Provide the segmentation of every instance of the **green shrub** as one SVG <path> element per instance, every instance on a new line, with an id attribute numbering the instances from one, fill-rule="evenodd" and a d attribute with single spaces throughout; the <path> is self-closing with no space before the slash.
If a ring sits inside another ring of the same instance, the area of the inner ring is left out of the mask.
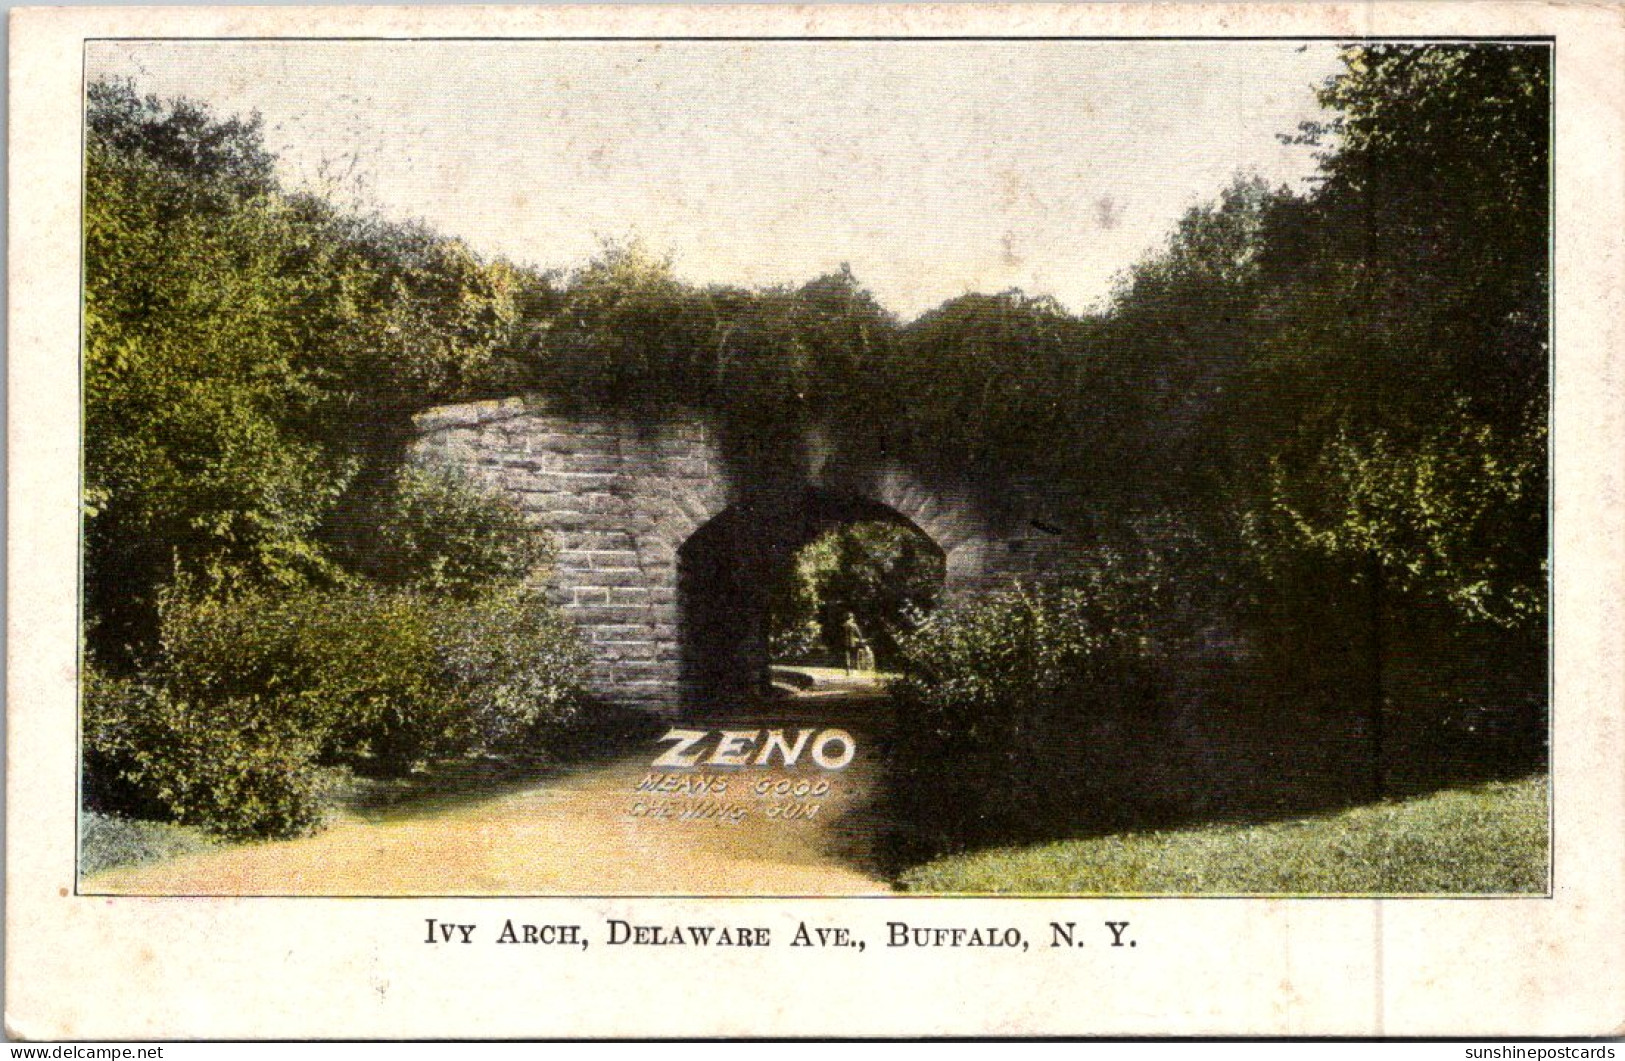
<path id="1" fill-rule="evenodd" d="M 573 710 L 580 687 L 581 654 L 570 625 L 537 587 L 505 586 L 473 598 L 448 597 L 412 589 L 311 590 L 275 598 L 259 591 L 170 602 L 165 617 L 166 677 L 171 685 L 190 695 L 255 695 L 278 700 L 283 713 L 317 741 L 322 758 L 372 776 L 399 776 L 445 755 L 508 752 Z"/>
<path id="2" fill-rule="evenodd" d="M 537 587 L 522 585 L 505 588 L 447 610 L 439 623 L 436 661 L 444 686 L 452 691 L 466 718 L 466 749 L 474 753 L 508 755 L 538 753 L 549 735 L 574 718 L 580 703 L 586 657 L 573 626 Z"/>
<path id="3" fill-rule="evenodd" d="M 141 785 L 136 771 L 135 753 L 151 735 L 136 729 L 145 714 L 155 691 L 135 679 L 114 677 L 87 659 L 81 671 L 81 780 L 84 807 L 94 810 L 112 811 L 138 818 L 168 818 L 169 810 Z"/>
<path id="4" fill-rule="evenodd" d="M 323 756 L 371 776 L 400 776 L 443 757 L 476 754 L 510 754 L 528 749 L 545 738 L 547 728 L 567 719 L 578 704 L 584 660 L 572 626 L 537 587 L 509 586 L 466 600 L 407 590 L 363 590 L 331 600 L 305 601 L 287 617 L 298 638 L 299 672 L 307 682 L 297 693 L 313 728 L 325 734 Z"/>
<path id="5" fill-rule="evenodd" d="M 436 650 L 440 607 L 457 608 L 456 602 L 412 591 L 365 587 L 340 594 L 306 594 L 281 606 L 282 622 L 293 638 L 294 663 L 289 672 L 298 684 L 290 690 L 309 731 L 320 734 L 323 758 L 370 776 L 400 776 L 432 759 L 457 752 L 467 742 L 462 711 L 438 673 Z"/>
<path id="6" fill-rule="evenodd" d="M 798 614 L 784 615 L 774 613 L 771 617 L 772 624 L 769 635 L 769 652 L 771 660 L 805 663 L 827 659 L 821 629 L 816 620 Z"/>
<path id="7" fill-rule="evenodd" d="M 298 835 L 320 822 L 323 768 L 342 767 L 373 777 L 399 777 L 450 756 L 542 751 L 549 730 L 571 718 L 579 697 L 582 656 L 567 620 L 535 587 L 510 585 L 471 599 L 368 586 L 275 593 L 255 586 L 201 590 L 183 581 L 162 597 L 160 654 L 137 678 L 114 679 L 90 668 L 85 685 L 86 796 L 92 808 L 131 816 L 167 818 L 232 837 Z"/>
<path id="8" fill-rule="evenodd" d="M 551 558 L 548 539 L 530 524 L 507 496 L 481 491 L 455 471 L 407 466 L 399 472 L 391 500 L 377 531 L 367 566 L 377 580 L 393 585 L 407 585 L 464 597 L 473 596 L 494 585 L 519 582 Z"/>
<path id="9" fill-rule="evenodd" d="M 322 819 L 321 772 L 316 768 L 316 744 L 270 701 L 262 698 L 229 697 L 205 702 L 182 698 L 169 689 L 99 677 L 91 671 L 85 694 L 86 798 L 93 809 L 144 816 L 156 815 L 235 839 L 294 836 L 313 830 Z"/>
<path id="10" fill-rule="evenodd" d="M 142 726 L 153 734 L 136 752 L 138 775 L 170 809 L 175 822 L 196 825 L 234 839 L 296 836 L 313 831 L 323 818 L 322 778 L 315 764 L 317 743 L 278 716 L 275 703 L 260 699 L 235 699 L 203 705 L 158 693 Z"/>
<path id="11" fill-rule="evenodd" d="M 279 594 L 256 586 L 224 587 L 201 591 L 184 582 L 163 593 L 160 611 L 160 658 L 147 674 L 170 699 L 222 711 L 232 702 L 264 704 L 280 723 L 305 736 L 326 761 L 378 773 L 403 772 L 413 764 L 415 750 L 430 755 L 440 750 L 434 737 L 444 708 L 433 687 L 433 616 L 411 595 L 364 588 L 341 590 L 303 589 Z"/>
<path id="12" fill-rule="evenodd" d="M 950 610 L 901 640 L 903 676 L 891 686 L 900 719 L 894 782 L 897 815 L 909 834 L 904 844 L 938 852 L 970 841 L 1104 819 L 1123 814 L 1160 794 L 1124 776 L 1129 769 L 1151 768 L 1146 749 L 1162 737 L 1171 715 L 1168 688 L 1161 678 L 1165 649 L 1127 609 L 1099 590 L 1076 587 L 1034 591 L 1017 588 Z"/>

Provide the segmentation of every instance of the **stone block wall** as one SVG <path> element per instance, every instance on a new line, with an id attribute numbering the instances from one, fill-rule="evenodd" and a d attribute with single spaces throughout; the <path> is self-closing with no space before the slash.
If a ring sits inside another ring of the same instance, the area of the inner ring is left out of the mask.
<path id="1" fill-rule="evenodd" d="M 438 408 L 419 415 L 410 460 L 460 470 L 475 482 L 511 494 L 536 526 L 551 533 L 558 550 L 552 588 L 555 599 L 580 628 L 591 657 L 590 683 L 594 693 L 617 702 L 669 712 L 675 710 L 679 665 L 676 571 L 677 548 L 699 527 L 727 507 L 723 471 L 708 430 L 698 417 L 652 425 L 549 412 L 542 403 L 523 398 Z"/>

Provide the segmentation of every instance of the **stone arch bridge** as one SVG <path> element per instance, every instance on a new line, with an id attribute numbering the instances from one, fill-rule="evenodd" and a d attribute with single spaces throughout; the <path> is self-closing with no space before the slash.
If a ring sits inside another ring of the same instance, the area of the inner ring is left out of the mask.
<path id="1" fill-rule="evenodd" d="M 701 414 L 674 415 L 653 423 L 552 410 L 543 399 L 515 398 L 431 409 L 417 416 L 407 458 L 420 465 L 448 468 L 512 496 L 535 525 L 550 532 L 558 547 L 552 591 L 589 646 L 591 690 L 602 699 L 668 714 L 761 691 L 767 682 L 767 590 L 776 566 L 828 527 L 863 519 L 889 519 L 912 525 L 944 554 L 946 603 L 1017 580 L 1050 578 L 1071 551 L 1031 490 L 1007 484 L 929 481 L 895 460 L 841 457 L 814 442 L 770 478 L 747 481 L 725 461 L 713 429 Z"/>

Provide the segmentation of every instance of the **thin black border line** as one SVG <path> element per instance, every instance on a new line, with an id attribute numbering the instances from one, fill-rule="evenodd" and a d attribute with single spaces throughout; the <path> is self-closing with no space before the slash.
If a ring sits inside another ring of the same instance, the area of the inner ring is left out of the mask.
<path id="1" fill-rule="evenodd" d="M 1556 520 L 1555 515 L 1557 483 L 1556 472 L 1557 395 L 1556 382 L 1557 342 L 1556 338 L 1557 312 L 1556 290 L 1558 211 L 1556 168 L 1558 125 L 1557 121 L 1559 84 L 1557 76 L 1556 42 L 1554 36 L 1548 50 L 1549 115 L 1548 138 L 1548 256 L 1547 269 L 1548 355 L 1548 403 L 1546 413 L 1547 502 L 1546 523 L 1547 546 L 1546 617 L 1547 714 L 1548 866 L 1547 897 L 1556 898 L 1556 760 L 1557 752 L 1555 666 L 1556 636 Z"/>
<path id="2" fill-rule="evenodd" d="M 75 617 L 75 723 L 76 745 L 74 769 L 75 793 L 74 820 L 74 896 L 80 896 L 84 809 L 84 663 L 86 640 L 84 626 L 85 604 L 85 502 L 87 397 L 85 383 L 86 336 L 85 325 L 87 232 L 86 217 L 88 152 L 88 45 L 81 45 L 81 62 L 79 180 L 80 188 L 77 219 L 79 286 L 76 310 L 77 344 L 77 406 L 78 416 L 75 506 L 77 531 Z"/>
<path id="3" fill-rule="evenodd" d="M 1459 901 L 1551 900 L 1556 898 L 1555 521 L 1556 465 L 1556 217 L 1557 94 L 1556 34 L 1520 36 L 1232 36 L 1210 35 L 1188 36 L 698 36 L 464 37 L 458 36 L 246 37 L 85 37 L 81 43 L 78 364 L 79 373 L 78 532 L 75 669 L 77 742 L 74 749 L 76 801 L 72 876 L 74 897 L 145 899 L 456 900 L 745 900 L 830 901 L 918 899 L 1115 900 L 1203 900 L 1384 901 L 1388 900 Z M 1546 761 L 1547 821 L 1547 885 L 1545 893 L 1244 893 L 1222 894 L 1146 893 L 880 893 L 863 895 L 707 894 L 677 893 L 635 894 L 359 894 L 347 895 L 88 892 L 83 889 L 80 871 L 83 807 L 83 674 L 85 417 L 84 413 L 85 181 L 87 134 L 88 46 L 93 43 L 317 43 L 638 43 L 661 42 L 726 43 L 962 42 L 1059 43 L 1082 42 L 1265 42 L 1318 41 L 1354 44 L 1383 43 L 1543 44 L 1547 46 L 1549 93 L 1548 180 L 1548 299 L 1547 512 L 1546 647 L 1548 728 Z"/>
<path id="4" fill-rule="evenodd" d="M 1197 894 L 1165 892 L 1082 892 L 1072 893 L 882 892 L 854 894 L 746 893 L 735 894 L 657 893 L 512 893 L 452 894 L 433 892 L 385 894 L 348 893 L 344 894 L 168 892 L 75 892 L 76 896 L 91 898 L 152 900 L 241 899 L 352 900 L 502 900 L 525 901 L 582 900 L 664 900 L 797 901 L 996 900 L 1102 902 L 1122 900 L 1301 901 L 1547 901 L 1553 898 L 1551 894 L 1506 892 L 1467 893 L 1373 892 L 1303 894 L 1283 892 Z M 203 851 L 192 853 L 203 858 L 211 852 Z M 965 947 L 960 949 L 1006 949 Z"/>
<path id="5" fill-rule="evenodd" d="M 601 35 L 486 37 L 460 36 L 257 36 L 228 37 L 212 36 L 119 36 L 83 38 L 83 44 L 111 42 L 215 42 L 232 44 L 253 42 L 416 43 L 430 42 L 501 43 L 547 42 L 551 43 L 690 42 L 736 43 L 741 42 L 824 44 L 850 42 L 1010 42 L 1014 43 L 1055 42 L 1285 42 L 1304 41 L 1378 43 L 1453 43 L 1476 44 L 1517 43 L 1555 43 L 1557 37 L 1549 35 L 1466 36 L 1454 35 L 1396 37 L 1382 36 L 1317 35 L 1289 36 L 1241 35 L 1141 36 L 991 35 L 948 36 L 944 35 L 899 36 L 877 35 L 788 36 L 756 35 L 624 36 Z"/>

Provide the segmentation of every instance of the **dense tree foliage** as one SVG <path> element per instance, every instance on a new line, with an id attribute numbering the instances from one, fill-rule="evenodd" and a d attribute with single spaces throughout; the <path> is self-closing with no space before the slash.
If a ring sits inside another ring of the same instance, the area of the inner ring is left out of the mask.
<path id="1" fill-rule="evenodd" d="M 1159 541 L 1199 544 L 1196 565 L 1180 564 L 1180 583 L 1198 588 L 1206 631 L 1185 622 L 1189 607 L 1135 608 L 1101 619 L 1098 596 L 992 603 L 934 625 L 908 646 L 910 676 L 902 694 L 936 725 L 918 728 L 899 750 L 903 762 L 926 762 L 950 745 L 1009 782 L 1049 750 L 1115 719 L 1132 695 L 1106 696 L 1086 673 L 1038 664 L 1057 650 L 1032 644 L 1039 625 L 1086 612 L 1098 634 L 1142 630 L 1140 648 L 1114 661 L 1126 689 L 1153 689 L 1128 677 L 1145 645 L 1162 645 L 1157 694 L 1142 697 L 1143 722 L 1173 747 L 1192 726 L 1184 707 L 1235 718 L 1235 733 L 1208 732 L 1207 746 L 1251 747 L 1247 720 L 1262 711 L 1284 738 L 1332 750 L 1342 792 L 1368 798 L 1457 776 L 1535 768 L 1545 763 L 1550 50 L 1531 46 L 1383 45 L 1345 48 L 1344 71 L 1320 89 L 1329 117 L 1298 134 L 1322 148 L 1319 185 L 1305 195 L 1243 179 L 1183 219 L 1164 248 L 1129 271 L 1099 329 L 1071 348 L 1077 389 L 1059 400 L 1081 449 L 1069 464 L 1016 454 L 1008 467 L 1043 468 L 1056 479 L 1081 474 L 1074 520 L 1106 543 L 1134 538 L 1141 527 L 1179 527 L 1175 536 L 1150 535 L 1151 554 L 1113 579 L 1133 581 L 1173 555 Z M 964 842 L 988 825 L 970 797 L 946 807 L 936 780 L 921 773 L 915 818 L 962 826 L 942 843 Z M 1258 764 L 1232 752 L 1233 771 L 1199 757 L 1176 771 L 1192 806 Z M 1045 790 L 1075 826 L 1077 802 L 1101 806 L 1087 777 Z M 981 689 L 1000 705 L 965 714 L 965 689 Z M 974 431 L 998 437 L 999 412 L 980 410 Z M 1008 732 L 974 721 L 989 714 L 1025 722 Z M 1231 646 L 1214 670 L 1212 646 Z"/>
<path id="2" fill-rule="evenodd" d="M 1347 70 L 1320 93 L 1338 118 L 1306 129 L 1313 141 L 1335 136 L 1338 146 L 1324 156 L 1325 183 L 1309 200 L 1282 214 L 1267 243 L 1268 298 L 1261 308 L 1257 351 L 1237 413 L 1255 426 L 1247 489 L 1261 549 L 1305 549 L 1333 563 L 1365 564 L 1365 578 L 1448 601 L 1465 619 L 1523 628 L 1544 622 L 1549 190 L 1549 52 L 1543 48 L 1504 46 L 1381 46 L 1348 51 Z"/>
<path id="3" fill-rule="evenodd" d="M 1090 409 L 1085 389 L 1090 324 L 1066 313 L 1053 299 L 1030 297 L 1016 290 L 994 295 L 964 295 L 924 315 L 903 329 L 883 386 L 899 397 L 899 450 L 918 461 L 947 461 L 980 469 L 1049 471 L 1053 455 L 1076 462 L 1087 425 L 1079 420 Z M 1074 465 L 1067 472 L 1082 479 L 1096 468 Z"/>
<path id="4" fill-rule="evenodd" d="M 91 86 L 86 157 L 85 347 L 86 579 L 95 644 L 109 657 L 120 657 L 155 631 L 156 593 L 175 573 L 225 565 L 285 587 L 339 578 L 333 542 L 358 530 L 342 513 L 350 490 L 376 488 L 413 411 L 473 391 L 493 375 L 501 344 L 516 325 L 517 272 L 503 263 L 483 263 L 459 245 L 417 227 L 339 213 L 323 202 L 279 191 L 255 121 L 217 120 L 195 104 L 140 98 L 128 83 Z"/>
<path id="5" fill-rule="evenodd" d="M 790 460 L 810 429 L 824 429 L 842 438 L 871 437 L 882 405 L 889 400 L 880 384 L 898 325 L 845 269 L 802 285 L 753 291 L 720 286 L 701 288 L 679 281 L 670 262 L 635 243 L 606 245 L 599 257 L 529 303 L 535 313 L 522 328 L 520 341 L 506 351 L 511 377 L 566 405 L 610 408 L 656 418 L 679 409 L 700 409 L 715 416 L 732 457 L 766 473 Z"/>
<path id="6" fill-rule="evenodd" d="M 84 409 L 87 798 L 105 810 L 166 816 L 237 836 L 298 833 L 320 819 L 320 767 L 398 775 L 440 755 L 509 750 L 572 713 L 580 666 L 567 628 L 530 577 L 545 560 L 545 546 L 512 506 L 445 477 L 397 468 L 400 447 L 416 410 L 494 385 L 520 325 L 519 306 L 542 282 L 417 226 L 347 212 L 279 188 L 256 120 L 217 119 L 197 104 L 140 97 L 128 83 L 101 82 L 90 87 L 86 152 Z"/>
<path id="7" fill-rule="evenodd" d="M 1164 248 L 1134 266 L 1121 279 L 1103 328 L 1102 351 L 1091 367 L 1089 386 L 1097 391 L 1099 415 L 1091 443 L 1100 449 L 1114 489 L 1110 491 L 1114 504 L 1140 509 L 1190 502 L 1193 496 L 1224 498 L 1216 479 L 1224 473 L 1225 442 L 1250 426 L 1233 415 L 1228 402 L 1253 352 L 1258 307 L 1266 284 L 1260 261 L 1265 245 L 1264 228 L 1291 197 L 1255 178 L 1238 178 L 1214 202 L 1190 209 L 1171 233 Z"/>

